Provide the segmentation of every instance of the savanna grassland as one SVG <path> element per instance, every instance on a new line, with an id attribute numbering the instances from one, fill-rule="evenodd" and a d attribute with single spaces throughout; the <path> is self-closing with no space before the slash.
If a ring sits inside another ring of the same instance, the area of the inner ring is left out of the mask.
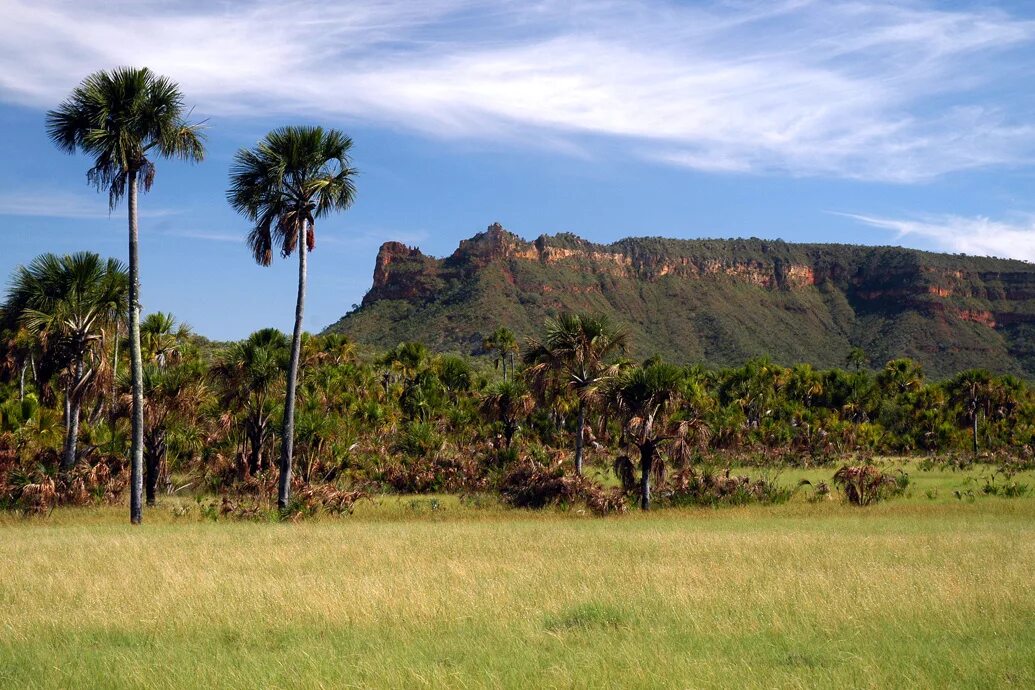
<path id="1" fill-rule="evenodd" d="M 516 511 L 487 497 L 385 496 L 359 502 L 351 517 L 314 519 L 295 524 L 208 519 L 188 500 L 164 499 L 143 530 L 124 524 L 122 507 L 60 508 L 48 518 L 0 517 L 0 684 L 9 687 L 801 687 L 1030 687 L 1035 680 L 1035 499 L 988 496 L 981 489 L 985 471 L 911 467 L 911 486 L 903 495 L 864 509 L 802 490 L 783 505 L 677 509 L 599 519 L 579 510 Z M 796 485 L 802 473 L 782 473 L 779 482 Z"/>

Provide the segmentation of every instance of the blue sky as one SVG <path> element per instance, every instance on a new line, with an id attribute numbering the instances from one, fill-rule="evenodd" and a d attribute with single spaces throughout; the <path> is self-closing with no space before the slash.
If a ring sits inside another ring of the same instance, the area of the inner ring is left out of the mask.
<path id="1" fill-rule="evenodd" d="M 146 311 L 169 310 L 210 338 L 239 338 L 264 325 L 290 330 L 295 290 L 293 261 L 257 267 L 243 244 L 249 226 L 226 206 L 224 192 L 232 154 L 280 124 L 315 123 L 341 128 L 353 136 L 359 193 L 354 209 L 318 224 L 305 324 L 318 331 L 360 301 L 370 282 L 375 254 L 381 242 L 397 239 L 439 256 L 496 220 L 525 238 L 567 230 L 601 243 L 628 236 L 713 237 L 751 236 L 806 241 L 894 244 L 946 251 L 1035 259 L 1035 3 L 806 0 L 680 2 L 605 0 L 592 2 L 436 0 L 421 2 L 123 2 L 0 0 L 0 189 L 1 275 L 45 251 L 89 250 L 125 258 L 125 208 L 108 215 L 106 201 L 85 184 L 86 158 L 61 154 L 44 137 L 44 115 L 90 72 L 124 64 L 148 66 L 179 81 L 196 119 L 207 120 L 208 157 L 200 166 L 160 160 L 154 190 L 141 199 L 143 302 Z"/>

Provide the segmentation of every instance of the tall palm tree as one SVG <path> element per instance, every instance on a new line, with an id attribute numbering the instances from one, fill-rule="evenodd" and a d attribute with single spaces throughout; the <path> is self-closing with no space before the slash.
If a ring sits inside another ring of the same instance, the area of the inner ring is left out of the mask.
<path id="1" fill-rule="evenodd" d="M 307 126 L 279 128 L 269 133 L 254 149 L 240 149 L 235 156 L 227 197 L 231 205 L 255 224 L 248 237 L 248 244 L 257 263 L 267 267 L 271 262 L 274 245 L 285 258 L 297 249 L 299 260 L 298 286 L 291 354 L 288 371 L 283 426 L 278 501 L 281 510 L 286 509 L 289 502 L 294 435 L 294 414 L 307 274 L 307 255 L 315 246 L 315 220 L 335 211 L 343 211 L 352 205 L 355 196 L 354 175 L 349 154 L 352 144 L 351 139 L 338 130 Z"/>
<path id="2" fill-rule="evenodd" d="M 50 138 L 60 149 L 70 154 L 81 152 L 93 157 L 93 165 L 87 173 L 87 181 L 101 191 L 108 191 L 110 210 L 114 210 L 122 196 L 128 197 L 129 247 L 129 327 L 132 391 L 131 522 L 138 525 L 142 520 L 143 406 L 142 362 L 140 340 L 140 295 L 137 204 L 138 184 L 145 192 L 150 190 L 157 172 L 152 158 L 159 157 L 201 161 L 204 155 L 203 139 L 197 124 L 189 124 L 185 119 L 183 96 L 176 83 L 145 68 L 120 67 L 110 71 L 99 71 L 86 78 L 59 107 L 47 113 L 47 130 Z"/>
<path id="3" fill-rule="evenodd" d="M 531 341 L 526 358 L 530 365 L 528 374 L 532 379 L 557 375 L 577 397 L 578 407 L 575 437 L 575 469 L 577 474 L 582 474 L 586 406 L 594 397 L 602 384 L 619 373 L 621 367 L 608 361 L 613 354 L 624 351 L 627 343 L 627 333 L 613 326 L 605 315 L 569 314 L 547 321 L 546 334 L 542 342 Z"/>
<path id="4" fill-rule="evenodd" d="M 119 312 L 127 298 L 128 280 L 124 266 L 114 259 L 103 260 L 97 254 L 83 252 L 64 256 L 45 254 L 38 257 L 26 267 L 20 267 L 13 278 L 3 310 L 6 315 L 14 316 L 38 339 L 52 369 L 64 372 L 66 396 L 66 436 L 61 463 L 62 472 L 66 472 L 75 466 L 80 413 L 83 401 L 100 368 L 104 366 L 105 341 L 117 323 Z"/>

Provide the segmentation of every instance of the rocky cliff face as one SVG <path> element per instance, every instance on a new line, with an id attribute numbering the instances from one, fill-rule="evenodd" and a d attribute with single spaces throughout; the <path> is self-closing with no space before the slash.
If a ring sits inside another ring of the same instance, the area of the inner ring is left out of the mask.
<path id="1" fill-rule="evenodd" d="M 727 364 L 764 353 L 784 361 L 806 361 L 825 366 L 840 364 L 850 347 L 860 345 L 877 361 L 897 356 L 913 356 L 937 376 L 974 365 L 1021 374 L 1035 373 L 1035 353 L 1026 343 L 1035 330 L 1035 266 L 1023 262 L 936 254 L 898 248 L 839 245 L 800 245 L 764 240 L 674 240 L 659 238 L 630 238 L 608 245 L 596 245 L 571 234 L 543 235 L 529 243 L 497 224 L 461 243 L 451 256 L 439 260 L 397 242 L 384 243 L 377 256 L 372 286 L 359 309 L 330 328 L 384 347 L 405 339 L 421 339 L 440 349 L 475 350 L 483 334 L 504 323 L 524 337 L 538 332 L 546 317 L 570 309 L 609 312 L 631 331 L 638 355 L 659 353 L 675 360 Z"/>

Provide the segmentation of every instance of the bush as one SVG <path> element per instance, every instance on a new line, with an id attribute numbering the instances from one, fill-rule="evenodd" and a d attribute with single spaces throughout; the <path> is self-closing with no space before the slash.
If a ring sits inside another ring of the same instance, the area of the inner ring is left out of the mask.
<path id="1" fill-rule="evenodd" d="M 0 507 L 24 511 L 34 514 L 48 513 L 59 505 L 83 505 L 95 502 L 115 503 L 120 500 L 128 479 L 123 460 L 119 456 L 99 454 L 91 461 L 85 457 L 65 475 L 58 474 L 59 458 L 56 451 L 49 449 L 39 452 L 29 461 L 22 461 L 8 435 L 4 435 L 0 440 Z"/>
<path id="2" fill-rule="evenodd" d="M 410 458 L 405 458 L 400 461 L 394 461 L 382 470 L 382 480 L 398 493 L 461 493 L 483 491 L 489 488 L 487 468 L 469 455 L 459 456 L 437 454 L 433 456 Z"/>
<path id="3" fill-rule="evenodd" d="M 774 503 L 786 501 L 793 494 L 792 490 L 780 487 L 773 478 L 752 478 L 741 475 L 732 475 L 728 468 L 720 474 L 703 471 L 688 466 L 671 476 L 656 494 L 659 500 L 675 505 L 740 505 L 750 503 Z"/>
<path id="4" fill-rule="evenodd" d="M 560 506 L 583 505 L 598 515 L 625 512 L 627 507 L 622 492 L 617 489 L 608 490 L 584 476 L 566 473 L 559 463 L 549 465 L 530 458 L 525 458 L 514 463 L 499 481 L 498 489 L 505 503 L 515 507 L 539 509 L 552 505 Z"/>
<path id="5" fill-rule="evenodd" d="M 854 505 L 863 506 L 870 505 L 890 497 L 903 494 L 909 484 L 908 474 L 900 471 L 894 474 L 886 474 L 874 465 L 867 464 L 854 466 L 846 465 L 839 469 L 833 476 L 833 483 L 843 489 L 849 502 Z"/>
<path id="6" fill-rule="evenodd" d="M 323 513 L 336 515 L 351 514 L 356 503 L 368 496 L 363 490 L 344 490 L 331 483 L 306 483 L 296 478 L 292 483 L 291 501 L 284 512 L 277 511 L 277 485 L 271 474 L 266 477 L 252 478 L 238 486 L 243 491 L 234 495 L 224 494 L 219 501 L 201 505 L 201 513 L 211 519 L 226 518 L 241 520 L 289 520 L 293 521 Z"/>

